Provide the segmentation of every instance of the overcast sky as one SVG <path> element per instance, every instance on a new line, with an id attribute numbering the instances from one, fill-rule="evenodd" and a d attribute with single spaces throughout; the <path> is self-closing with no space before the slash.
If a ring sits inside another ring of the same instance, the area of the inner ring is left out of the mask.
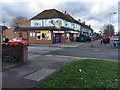
<path id="1" fill-rule="evenodd" d="M 13 18 L 15 18 L 17 16 L 24 16 L 28 18 L 29 19 L 36 15 L 44 10 L 49 9 L 53 9 L 53 8 L 58 10 L 62 12 L 67 11 L 67 13 L 68 13 L 76 19 L 76 20 L 81 19 L 82 23 L 84 21 L 89 25 L 90 23 L 95 32 L 99 32 L 99 31 L 103 24 L 108 24 L 110 20 L 111 22 L 115 27 L 116 30 L 114 31 L 118 31 L 118 3 L 119 0 L 111 0 L 113 1 L 107 0 L 98 0 L 100 1 L 94 0 L 4 0 L 0 3 L 2 3 L 2 5 L 0 5 L 1 10 L 0 11 L 3 13 L 0 13 L 0 16 L 3 18 L 0 18 L 0 24 L 2 24 L 3 19 L 8 27 Z M 117 14 L 111 14 L 115 12 L 117 13 Z M 111 16 L 111 20 L 110 18 Z"/>

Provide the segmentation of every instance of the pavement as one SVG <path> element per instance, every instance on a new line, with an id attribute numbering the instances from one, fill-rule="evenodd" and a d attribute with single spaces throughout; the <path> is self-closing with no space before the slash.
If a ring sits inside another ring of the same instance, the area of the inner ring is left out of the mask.
<path id="1" fill-rule="evenodd" d="M 30 45 L 28 48 L 28 62 L 24 64 L 21 64 L 9 69 L 6 69 L 6 70 L 2 72 L 2 84 L 3 90 L 6 88 L 13 88 L 17 90 L 19 89 L 17 88 L 21 88 L 21 90 L 25 89 L 24 90 L 33 88 L 41 82 L 48 78 L 49 76 L 53 74 L 66 64 L 71 62 L 76 61 L 83 59 L 87 59 L 88 58 L 79 56 L 80 50 L 84 49 L 82 50 L 86 53 L 85 54 L 89 52 L 91 53 L 97 48 L 103 49 L 101 50 L 107 49 L 105 50 L 110 49 L 113 53 L 112 49 L 116 50 L 115 51 L 115 53 L 117 49 L 111 46 L 113 44 L 102 45 L 98 45 L 99 41 L 100 40 L 88 43 L 82 43 L 78 42 L 74 44 L 74 43 L 61 44 L 45 45 Z M 74 55 L 74 51 L 76 51 L 78 52 L 78 56 L 71 56 L 64 54 L 69 52 Z M 62 54 L 55 55 L 54 53 L 59 52 L 63 54 L 61 55 Z M 65 52 L 63 51 L 67 49 L 67 51 Z M 96 59 L 92 57 L 90 57 L 93 59 Z M 97 52 L 99 51 L 95 51 L 95 53 Z M 89 54 L 90 56 L 93 54 Z M 107 60 L 105 59 L 103 58 L 103 60 Z M 106 51 L 109 52 L 111 52 L 110 51 Z M 85 50 L 86 48 L 86 52 Z"/>
<path id="2" fill-rule="evenodd" d="M 57 71 L 58 70 L 67 63 L 77 60 L 78 59 L 66 57 L 59 57 L 47 55 L 41 55 L 45 53 L 44 48 L 43 51 L 40 47 L 40 53 L 39 55 L 33 52 L 34 53 L 30 53 L 29 51 L 29 61 L 27 63 L 19 65 L 15 67 L 9 69 L 2 72 L 2 84 L 3 90 L 6 88 L 13 88 L 17 90 L 19 88 L 23 89 L 23 88 L 27 89 L 27 88 L 29 89 L 35 87 L 38 83 L 43 81 L 44 80 L 50 75 Z M 51 47 L 49 47 L 49 50 L 52 51 Z M 56 48 L 56 49 L 60 49 L 58 48 Z M 54 49 L 55 51 L 55 47 Z M 48 52 L 47 50 L 46 52 Z"/>

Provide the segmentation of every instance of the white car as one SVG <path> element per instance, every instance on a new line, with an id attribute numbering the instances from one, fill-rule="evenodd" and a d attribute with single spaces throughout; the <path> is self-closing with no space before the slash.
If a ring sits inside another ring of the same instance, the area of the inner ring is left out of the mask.
<path id="1" fill-rule="evenodd" d="M 114 39 L 114 41 L 119 41 L 119 36 L 115 36 Z"/>

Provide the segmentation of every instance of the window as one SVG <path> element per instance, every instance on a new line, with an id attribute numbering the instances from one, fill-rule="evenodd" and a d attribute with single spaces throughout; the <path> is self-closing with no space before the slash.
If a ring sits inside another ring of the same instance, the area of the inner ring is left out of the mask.
<path id="1" fill-rule="evenodd" d="M 22 40 L 28 40 L 26 38 L 22 38 Z"/>
<path id="2" fill-rule="evenodd" d="M 30 37 L 32 37 L 32 33 L 30 33 Z"/>
<path id="3" fill-rule="evenodd" d="M 41 36 L 41 33 L 40 32 L 36 32 L 37 40 L 40 40 Z"/>
<path id="4" fill-rule="evenodd" d="M 30 33 L 30 37 L 35 37 L 35 33 Z"/>
<path id="5" fill-rule="evenodd" d="M 38 22 L 35 22 L 35 26 L 38 26 L 39 25 Z"/>
<path id="6" fill-rule="evenodd" d="M 13 41 L 19 41 L 21 39 L 19 38 L 14 38 Z"/>
<path id="7" fill-rule="evenodd" d="M 44 40 L 45 36 L 45 33 L 42 33 L 42 37 Z"/>
<path id="8" fill-rule="evenodd" d="M 35 37 L 35 33 L 33 33 L 33 37 Z"/>

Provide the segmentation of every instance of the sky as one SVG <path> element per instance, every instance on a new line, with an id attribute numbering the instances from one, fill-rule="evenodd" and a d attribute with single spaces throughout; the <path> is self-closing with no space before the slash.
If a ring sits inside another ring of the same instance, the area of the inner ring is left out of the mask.
<path id="1" fill-rule="evenodd" d="M 76 19 L 76 20 L 81 19 L 81 22 L 83 22 L 85 21 L 88 26 L 90 24 L 92 28 L 93 28 L 95 32 L 99 32 L 101 27 L 105 24 L 109 24 L 110 23 L 114 25 L 116 33 L 118 30 L 118 4 L 119 0 L 85 0 L 3 0 L 1 1 L 0 2 L 0 21 L 0 25 L 3 25 L 2 21 L 5 21 L 5 25 L 9 26 L 11 22 L 13 19 L 14 18 L 18 16 L 23 16 L 28 18 L 29 19 L 36 15 L 44 10 L 49 9 L 53 9 L 53 8 L 58 10 L 62 12 L 67 11 L 68 15 L 69 14 Z M 116 14 L 112 14 L 115 12 L 116 12 Z"/>

